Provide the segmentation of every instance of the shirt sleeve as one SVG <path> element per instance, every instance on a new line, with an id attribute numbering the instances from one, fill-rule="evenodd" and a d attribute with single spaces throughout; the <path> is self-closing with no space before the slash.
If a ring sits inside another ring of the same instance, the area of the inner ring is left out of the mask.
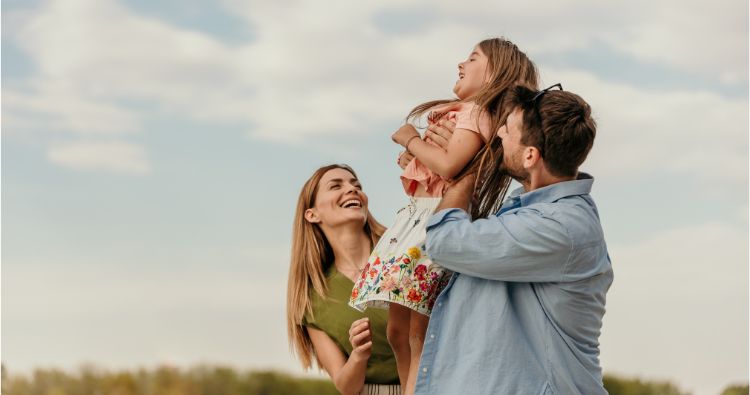
<path id="1" fill-rule="evenodd" d="M 487 141 L 491 135 L 490 126 L 490 121 L 489 117 L 485 111 L 483 111 L 475 105 L 466 105 L 459 110 L 456 114 L 455 127 L 458 129 L 463 129 L 478 133 L 482 136 L 485 141 Z"/>
<path id="2" fill-rule="evenodd" d="M 571 241 L 567 231 L 561 223 L 530 207 L 525 207 L 512 212 L 472 222 L 469 215 L 465 211 L 458 209 L 442 210 L 431 217 L 427 224 L 426 252 L 435 262 L 448 269 L 461 273 L 484 279 L 518 282 L 551 282 L 572 281 L 576 279 L 567 274 L 565 269 L 572 252 Z"/>

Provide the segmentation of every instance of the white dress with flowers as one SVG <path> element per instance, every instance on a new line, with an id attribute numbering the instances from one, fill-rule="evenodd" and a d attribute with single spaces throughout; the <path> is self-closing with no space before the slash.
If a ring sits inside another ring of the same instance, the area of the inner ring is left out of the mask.
<path id="1" fill-rule="evenodd" d="M 409 196 L 413 196 L 415 184 L 419 182 L 430 197 L 411 198 L 411 203 L 399 211 L 394 225 L 388 229 L 374 249 L 360 277 L 353 288 L 349 305 L 361 311 L 371 306 L 388 308 L 389 303 L 398 303 L 425 315 L 430 315 L 436 299 L 449 280 L 451 272 L 432 262 L 425 252 L 424 247 L 426 223 L 440 201 L 446 181 L 415 159 L 407 166 L 401 176 L 404 189 Z M 490 120 L 486 113 L 480 111 L 474 102 L 458 102 L 450 103 L 434 108 L 427 120 L 431 125 L 443 119 L 454 122 L 457 129 L 463 129 L 479 133 L 486 142 L 491 134 Z"/>
<path id="2" fill-rule="evenodd" d="M 394 225 L 385 232 L 376 246 L 353 289 L 349 305 L 361 311 L 369 307 L 388 308 L 389 303 L 398 303 L 425 315 L 430 315 L 437 296 L 449 280 L 451 272 L 432 262 L 424 251 L 425 225 L 441 198 L 412 198 L 411 203 L 399 211 Z"/>

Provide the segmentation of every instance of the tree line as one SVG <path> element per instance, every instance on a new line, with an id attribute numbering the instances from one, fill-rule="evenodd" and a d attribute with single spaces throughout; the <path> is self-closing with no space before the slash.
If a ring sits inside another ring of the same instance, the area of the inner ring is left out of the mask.
<path id="1" fill-rule="evenodd" d="M 212 366 L 198 366 L 187 370 L 169 366 L 163 366 L 152 369 L 140 369 L 129 371 L 108 371 L 91 366 L 81 368 L 75 374 L 56 369 L 37 369 L 29 375 L 13 374 L 2 365 L 2 386 L 1 391 L 3 395 L 330 395 L 338 394 L 330 380 L 298 377 L 276 371 L 238 371 L 230 367 Z M 691 395 L 672 383 L 618 377 L 611 375 L 605 375 L 603 384 L 611 395 Z M 748 395 L 748 384 L 730 385 L 718 395 Z"/>

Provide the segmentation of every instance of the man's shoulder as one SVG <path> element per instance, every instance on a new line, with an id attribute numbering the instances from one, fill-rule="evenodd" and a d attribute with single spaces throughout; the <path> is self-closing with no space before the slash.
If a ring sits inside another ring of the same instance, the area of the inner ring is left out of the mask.
<path id="1" fill-rule="evenodd" d="M 561 198 L 551 202 L 542 202 L 527 206 L 531 209 L 538 211 L 541 215 L 557 222 L 566 230 L 568 234 L 575 244 L 585 241 L 586 244 L 603 239 L 603 233 L 598 213 L 596 208 L 589 194 L 584 195 L 574 195 Z"/>

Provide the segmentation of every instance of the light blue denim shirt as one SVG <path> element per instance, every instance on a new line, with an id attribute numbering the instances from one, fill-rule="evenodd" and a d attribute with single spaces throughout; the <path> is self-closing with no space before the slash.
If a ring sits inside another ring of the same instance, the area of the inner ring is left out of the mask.
<path id="1" fill-rule="evenodd" d="M 596 206 L 589 194 L 594 180 L 588 174 L 580 173 L 577 180 L 558 183 L 526 193 L 520 188 L 511 194 L 497 215 L 471 222 L 469 215 L 461 209 L 442 210 L 431 217 L 427 225 L 426 251 L 436 263 L 456 272 L 436 301 L 426 335 L 416 388 L 416 394 L 468 395 L 473 394 L 605 394 L 599 360 L 599 338 L 605 307 L 606 294 L 613 280 L 613 274 Z"/>

